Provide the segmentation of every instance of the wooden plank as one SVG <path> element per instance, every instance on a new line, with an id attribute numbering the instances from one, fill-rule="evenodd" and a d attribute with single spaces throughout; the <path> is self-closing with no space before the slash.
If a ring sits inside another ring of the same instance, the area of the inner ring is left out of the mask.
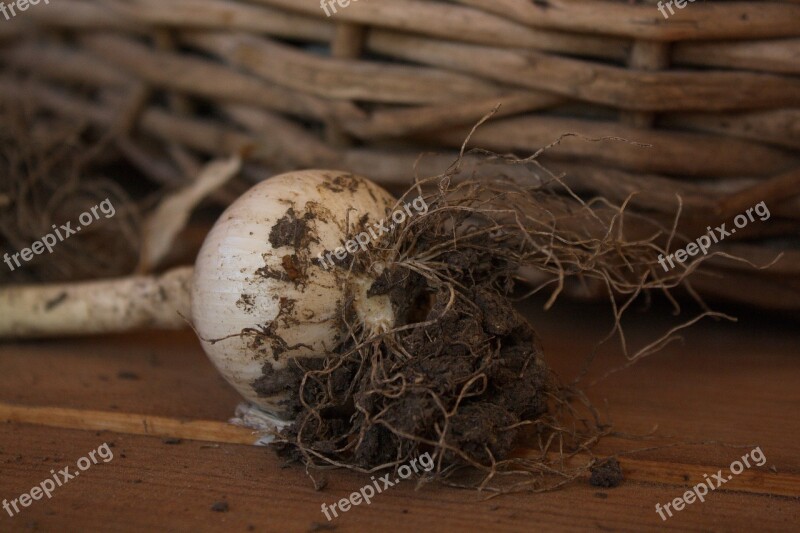
<path id="1" fill-rule="evenodd" d="M 206 357 L 193 333 L 185 331 L 167 335 L 152 333 L 30 342 L 0 343 L 0 401 L 23 405 L 52 405 L 70 408 L 124 412 L 192 419 L 228 420 L 241 398 L 223 379 Z"/>
<path id="2" fill-rule="evenodd" d="M 42 426 L 68 429 L 110 431 L 129 434 L 159 437 L 188 439 L 220 443 L 252 445 L 257 439 L 252 431 L 223 422 L 200 420 L 183 420 L 165 417 L 143 415 L 128 413 L 117 413 L 89 410 L 67 409 L 55 407 L 29 407 L 0 403 L 0 420 L 31 424 Z"/>
<path id="3" fill-rule="evenodd" d="M 637 448 L 660 448 L 635 455 L 640 459 L 725 466 L 741 455 L 740 450 L 712 443 L 746 446 L 760 445 L 772 465 L 782 472 L 800 474 L 796 440 L 800 432 L 800 422 L 790 407 L 800 403 L 797 381 L 799 335 L 771 318 L 743 317 L 739 324 L 705 322 L 686 332 L 684 341 L 586 390 L 593 402 L 608 412 L 617 431 L 644 435 L 657 426 L 657 437 L 646 441 L 608 441 L 599 448 L 606 454 Z M 225 421 L 232 415 L 240 397 L 215 371 L 191 332 L 178 332 L 0 344 L 0 402 L 31 406 L 55 406 L 77 409 L 119 412 L 184 419 Z M 558 304 L 550 313 L 544 313 L 534 301 L 523 309 L 543 341 L 546 360 L 564 380 L 573 379 L 597 340 L 606 333 L 608 309 L 594 304 Z M 655 316 L 668 316 L 668 310 L 662 308 L 631 318 L 629 335 L 634 346 L 640 346 L 667 330 L 672 324 Z M 625 361 L 613 345 L 600 351 L 588 382 Z M 580 324 L 580 335 L 574 335 L 575 324 Z"/>
<path id="4" fill-rule="evenodd" d="M 696 485 L 704 482 L 706 476 L 713 481 L 713 476 L 720 470 L 708 465 L 693 465 L 674 463 L 669 463 L 631 459 L 622 459 L 620 462 L 627 480 L 640 481 L 685 486 L 687 490 Z M 784 474 L 771 472 L 760 469 L 746 469 L 740 474 L 728 480 L 725 485 L 716 490 L 754 493 L 759 494 L 784 496 L 796 498 L 800 497 L 800 476 L 793 474 Z"/>
<path id="5" fill-rule="evenodd" d="M 637 441 L 605 440 L 599 449 L 606 453 L 616 453 L 622 450 L 654 448 L 635 455 L 637 459 L 716 465 L 722 469 L 756 446 L 761 446 L 771 466 L 782 472 L 800 473 L 800 457 L 797 439 L 800 434 L 800 420 L 791 406 L 800 404 L 800 390 L 798 383 L 800 333 L 794 323 L 781 320 L 779 315 L 759 315 L 740 312 L 738 322 L 706 320 L 683 332 L 682 340 L 593 386 L 587 386 L 609 371 L 625 363 L 614 340 L 600 350 L 583 387 L 589 397 L 613 422 L 615 430 L 629 434 L 646 435 L 656 429 L 654 437 Z M 525 307 L 525 313 L 541 337 L 546 360 L 563 379 L 570 380 L 577 374 L 595 344 L 610 329 L 609 310 L 603 305 L 562 302 L 546 313 L 533 303 Z M 681 317 L 669 319 L 669 308 L 655 304 L 645 313 L 630 312 L 625 321 L 631 351 L 643 346 L 693 314 L 687 310 Z"/>
<path id="6" fill-rule="evenodd" d="M 256 439 L 251 431 L 222 422 L 199 420 L 183 420 L 126 413 L 113 413 L 52 407 L 27 407 L 0 403 L 0 421 L 23 423 L 56 428 L 105 431 L 137 435 L 206 441 L 218 443 L 251 445 Z M 703 482 L 703 474 L 710 475 L 718 471 L 716 467 L 707 465 L 696 465 L 639 460 L 624 456 L 620 462 L 627 480 L 685 486 Z M 746 470 L 721 488 L 725 490 L 795 497 L 800 497 L 800 475 L 775 473 L 758 470 Z"/>
<path id="7" fill-rule="evenodd" d="M 115 441 L 115 461 L 94 468 L 46 501 L 37 502 L 14 519 L 0 513 L 0 531 L 28 528 L 82 530 L 225 530 L 309 531 L 315 523 L 328 524 L 319 509 L 363 487 L 366 476 L 344 471 L 325 472 L 329 488 L 317 493 L 301 467 L 284 468 L 271 451 L 228 442 L 250 442 L 248 431 L 226 426 L 239 397 L 218 375 L 189 331 L 2 344 L 0 350 L 0 417 L 56 426 L 82 427 L 83 431 L 10 422 L 0 425 L 0 498 L 14 498 L 45 478 L 52 467 L 69 465 L 105 441 Z M 492 529 L 502 531 L 615 529 L 637 531 L 666 527 L 681 530 L 789 530 L 800 518 L 798 498 L 800 422 L 793 409 L 800 400 L 797 384 L 799 333 L 776 317 L 743 316 L 738 324 L 706 322 L 685 334 L 685 341 L 587 388 L 589 397 L 610 416 L 617 431 L 645 435 L 658 425 L 655 436 L 639 440 L 608 438 L 595 449 L 598 454 L 618 454 L 628 481 L 614 490 L 597 490 L 581 480 L 554 494 L 512 495 L 484 502 L 483 495 L 433 485 L 415 493 L 412 485 L 395 487 L 367 507 L 355 508 L 332 522 L 339 530 L 374 530 L 401 521 L 406 529 L 447 531 Z M 547 361 L 563 378 L 571 380 L 609 324 L 605 306 L 562 303 L 546 314 L 534 300 L 522 308 L 542 338 Z M 718 490 L 712 491 L 703 505 L 693 504 L 663 523 L 654 509 L 682 495 L 691 485 L 727 466 L 758 445 L 768 460 L 763 467 L 748 470 Z M 640 346 L 671 326 L 666 309 L 657 306 L 628 320 L 630 345 Z M 614 345 L 600 349 L 588 382 L 624 362 Z M 229 513 L 213 513 L 209 507 L 220 499 L 230 503 Z M 186 439 L 179 445 L 164 444 L 166 436 Z M 103 428 L 146 435 L 110 433 Z M 196 438 L 211 439 L 215 444 L 195 442 Z"/>
<path id="8" fill-rule="evenodd" d="M 189 441 L 173 446 L 151 437 L 119 435 L 6 424 L 0 430 L 0 494 L 13 499 L 48 477 L 51 469 L 73 466 L 78 459 L 105 442 L 114 443 L 112 461 L 98 464 L 54 492 L 51 500 L 36 501 L 15 518 L 0 512 L 0 530 L 22 531 L 37 527 L 41 530 L 122 531 L 319 531 L 319 525 L 335 527 L 337 531 L 378 531 L 401 526 L 406 531 L 578 531 L 591 530 L 648 531 L 663 527 L 684 531 L 733 530 L 786 531 L 798 522 L 798 500 L 714 491 L 703 504 L 694 503 L 664 522 L 655 511 L 656 502 L 663 504 L 684 493 L 676 488 L 631 482 L 614 489 L 598 489 L 579 482 L 557 492 L 533 495 L 517 493 L 485 501 L 485 495 L 433 485 L 415 491 L 413 482 L 401 483 L 377 495 L 370 505 L 357 506 L 328 523 L 321 511 L 322 503 L 330 504 L 365 486 L 366 476 L 340 471 L 324 473 L 329 485 L 317 492 L 301 467 L 285 468 L 274 455 L 256 447 L 224 444 L 214 447 Z M 210 507 L 219 500 L 229 503 L 229 512 L 213 512 Z"/>

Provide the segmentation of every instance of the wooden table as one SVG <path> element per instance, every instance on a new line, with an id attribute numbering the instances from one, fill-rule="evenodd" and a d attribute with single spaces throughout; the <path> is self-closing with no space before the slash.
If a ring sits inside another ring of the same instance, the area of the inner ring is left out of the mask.
<path id="1" fill-rule="evenodd" d="M 656 448 L 619 457 L 626 479 L 618 488 L 601 489 L 581 480 L 553 493 L 508 495 L 486 501 L 484 494 L 431 485 L 415 492 L 414 482 L 401 483 L 328 523 L 320 505 L 335 502 L 367 484 L 368 477 L 345 471 L 326 471 L 327 487 L 318 492 L 302 467 L 287 466 L 268 449 L 248 445 L 250 433 L 225 423 L 238 401 L 237 394 L 219 377 L 190 332 L 160 333 L 0 344 L 0 498 L 13 500 L 67 465 L 74 471 L 78 459 L 108 442 L 114 459 L 98 463 L 13 517 L 0 509 L 0 531 L 139 531 L 150 530 L 301 531 L 476 531 L 649 530 L 663 527 L 678 530 L 800 530 L 800 334 L 795 324 L 748 315 L 735 324 L 706 320 L 685 334 L 685 339 L 588 389 L 589 396 L 610 415 L 618 431 L 644 435 L 657 426 L 656 437 L 643 441 L 608 439 L 597 450 L 609 454 L 640 448 Z M 602 307 L 562 304 L 546 315 L 532 304 L 525 310 L 542 337 L 548 362 L 563 376 L 573 376 L 608 324 L 597 318 L 608 312 Z M 688 488 L 729 465 L 758 445 L 768 460 L 763 467 L 753 467 L 663 522 L 654 509 L 682 495 Z M 632 342 L 640 345 L 671 326 L 662 309 L 634 316 L 629 329 Z M 601 350 L 592 375 L 596 377 L 624 361 L 614 346 Z"/>

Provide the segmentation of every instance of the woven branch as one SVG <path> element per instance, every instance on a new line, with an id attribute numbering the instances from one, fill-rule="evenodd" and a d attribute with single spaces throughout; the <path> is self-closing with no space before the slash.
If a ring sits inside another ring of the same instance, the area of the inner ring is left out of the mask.
<path id="1" fill-rule="evenodd" d="M 362 0 L 327 18 L 316 0 L 61 0 L 33 8 L 0 25 L 0 101 L 66 117 L 113 135 L 118 153 L 160 186 L 174 186 L 205 157 L 239 152 L 249 159 L 245 174 L 260 180 L 271 172 L 310 167 L 335 167 L 365 174 L 392 188 L 406 183 L 414 173 L 433 175 L 448 167 L 472 126 L 500 103 L 502 107 L 474 135 L 470 145 L 526 157 L 566 133 L 576 134 L 545 153 L 541 160 L 578 192 L 623 203 L 633 193 L 630 209 L 646 211 L 669 226 L 681 197 L 685 219 L 679 228 L 689 236 L 761 201 L 768 201 L 773 217 L 768 224 L 752 225 L 724 244 L 742 257 L 763 265 L 780 250 L 788 252 L 774 270 L 753 272 L 719 258 L 707 264 L 715 272 L 736 272 L 737 282 L 753 281 L 737 296 L 704 280 L 702 290 L 762 305 L 786 281 L 786 291 L 777 307 L 790 308 L 800 275 L 795 268 L 800 202 L 800 1 L 695 2 L 665 20 L 652 2 L 601 0 Z M 465 167 L 523 177 L 530 168 L 493 164 L 468 155 Z M 612 136 L 632 141 L 587 142 Z M 439 152 L 417 162 L 420 152 Z"/>

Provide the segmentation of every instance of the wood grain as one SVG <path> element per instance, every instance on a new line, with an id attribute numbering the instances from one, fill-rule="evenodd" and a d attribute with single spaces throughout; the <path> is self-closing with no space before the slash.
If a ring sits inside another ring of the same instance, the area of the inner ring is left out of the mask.
<path id="1" fill-rule="evenodd" d="M 502 16 L 525 23 L 537 28 L 580 31 L 592 34 L 605 34 L 664 41 L 728 39 L 733 38 L 797 36 L 800 31 L 796 21 L 800 19 L 800 5 L 783 2 L 762 2 L 756 3 L 738 2 L 686 4 L 691 9 L 678 9 L 666 19 L 653 4 L 634 4 L 604 0 L 545 0 L 533 2 L 522 0 L 457 0 L 462 4 L 471 5 Z"/>
<path id="2" fill-rule="evenodd" d="M 31 407 L 0 403 L 0 419 L 9 422 L 64 429 L 100 431 L 174 439 L 183 439 L 218 443 L 252 445 L 258 438 L 252 431 L 223 422 L 203 420 L 186 420 L 129 413 L 120 413 L 52 407 Z M 626 480 L 683 486 L 689 486 L 703 482 L 703 475 L 709 476 L 717 471 L 715 466 L 686 464 L 640 460 L 624 456 L 620 461 Z M 793 497 L 800 497 L 800 475 L 746 470 L 725 485 L 721 490 Z M 524 457 L 528 455 L 523 451 L 519 456 Z"/>
<path id="3" fill-rule="evenodd" d="M 37 501 L 14 519 L 0 512 L 0 530 L 42 529 L 139 531 L 144 530 L 202 530 L 309 531 L 327 522 L 319 507 L 340 500 L 365 484 L 365 476 L 343 471 L 324 472 L 328 488 L 318 492 L 301 467 L 285 467 L 272 452 L 236 442 L 249 442 L 249 432 L 225 424 L 239 398 L 218 376 L 190 332 L 179 332 L 0 344 L 0 420 L 15 419 L 0 425 L 0 495 L 14 499 L 49 475 L 49 470 L 70 465 L 104 442 L 113 442 L 114 460 L 92 468 L 54 493 L 51 500 Z M 638 440 L 611 438 L 601 443 L 598 454 L 618 454 L 627 480 L 617 489 L 597 489 L 580 480 L 558 492 L 534 495 L 516 494 L 485 501 L 485 495 L 433 485 L 415 491 L 412 482 L 379 494 L 370 506 L 359 506 L 331 522 L 339 531 L 374 531 L 399 523 L 419 531 L 468 531 L 593 530 L 648 531 L 663 527 L 679 530 L 740 530 L 787 531 L 798 521 L 800 465 L 796 441 L 800 426 L 792 407 L 800 401 L 797 383 L 799 334 L 773 317 L 744 316 L 739 324 L 707 322 L 688 332 L 684 342 L 588 388 L 589 397 L 611 416 L 618 431 L 645 435 L 658 425 L 655 436 Z M 603 319 L 608 310 L 596 305 L 558 304 L 551 313 L 543 313 L 536 301 L 522 308 L 541 336 L 548 362 L 566 380 L 572 377 L 608 324 Z M 747 470 L 738 478 L 663 523 L 655 512 L 655 504 L 671 502 L 704 476 L 726 467 L 758 444 L 768 460 L 764 467 Z M 637 346 L 670 325 L 663 307 L 629 318 L 629 340 Z M 601 349 L 591 374 L 595 378 L 622 362 L 615 348 Z M 215 501 L 227 501 L 231 510 L 223 514 L 210 511 Z M 185 439 L 179 444 L 167 444 L 167 436 Z"/>
<path id="4" fill-rule="evenodd" d="M 203 531 L 312 532 L 330 524 L 337 531 L 361 531 L 405 530 L 426 532 L 463 531 L 529 532 L 533 530 L 558 531 L 595 531 L 602 528 L 620 531 L 650 531 L 665 527 L 679 531 L 739 530 L 788 531 L 799 517 L 797 500 L 739 493 L 714 492 L 703 505 L 694 504 L 664 523 L 657 515 L 654 506 L 680 496 L 684 490 L 645 483 L 627 483 L 615 489 L 597 489 L 581 483 L 553 493 L 536 495 L 516 494 L 486 501 L 485 495 L 430 485 L 416 491 L 413 483 L 402 483 L 377 495 L 369 506 L 360 505 L 327 523 L 320 506 L 337 502 L 363 487 L 370 480 L 349 472 L 326 472 L 327 488 L 318 492 L 301 468 L 284 468 L 282 462 L 262 448 L 224 444 L 214 447 L 189 440 L 173 446 L 160 439 L 111 433 L 62 430 L 6 423 L 0 431 L 0 491 L 4 498 L 15 498 L 49 476 L 49 470 L 75 464 L 76 460 L 105 442 L 113 444 L 114 460 L 96 465 L 54 492 L 51 500 L 36 501 L 15 518 L 0 513 L 0 528 L 4 531 L 164 531 Z M 229 512 L 212 512 L 212 504 L 221 501 L 229 503 Z"/>

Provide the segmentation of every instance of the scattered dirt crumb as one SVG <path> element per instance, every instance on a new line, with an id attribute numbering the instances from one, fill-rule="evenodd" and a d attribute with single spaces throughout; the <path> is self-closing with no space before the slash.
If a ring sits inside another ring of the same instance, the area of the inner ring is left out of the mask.
<path id="1" fill-rule="evenodd" d="M 165 444 L 170 445 L 177 445 L 182 443 L 184 441 L 180 438 L 166 438 L 161 441 Z"/>
<path id="2" fill-rule="evenodd" d="M 228 512 L 229 510 L 229 505 L 227 502 L 223 501 L 217 501 L 211 506 L 211 510 L 215 512 Z"/>
<path id="3" fill-rule="evenodd" d="M 613 458 L 609 458 L 594 465 L 591 469 L 590 484 L 596 487 L 604 487 L 608 488 L 617 486 L 624 480 L 623 475 L 618 461 Z"/>
<path id="4" fill-rule="evenodd" d="M 128 371 L 120 371 L 117 375 L 118 379 L 125 380 L 139 380 L 140 376 L 134 372 Z"/>

